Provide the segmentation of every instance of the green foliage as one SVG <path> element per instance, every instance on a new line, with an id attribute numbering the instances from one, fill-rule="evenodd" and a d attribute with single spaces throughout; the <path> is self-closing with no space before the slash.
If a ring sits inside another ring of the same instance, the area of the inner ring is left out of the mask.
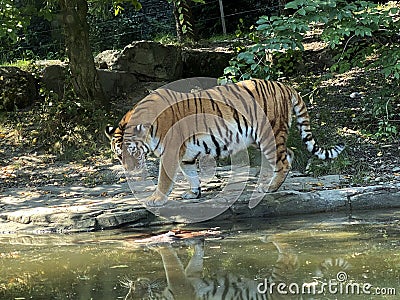
<path id="1" fill-rule="evenodd" d="M 0 64 L 0 68 L 2 66 L 11 66 L 19 68 L 25 71 L 32 71 L 32 69 L 34 66 L 32 61 L 30 60 L 20 59 L 22 60 L 18 60 L 11 63 L 8 63 Z"/>
<path id="2" fill-rule="evenodd" d="M 363 102 L 363 114 L 357 116 L 357 123 L 362 124 L 363 128 L 362 129 L 363 134 L 379 141 L 386 140 L 391 140 L 395 141 L 400 133 L 400 102 L 398 96 L 400 93 L 400 85 L 395 82 L 386 82 L 382 87 L 378 87 L 376 91 L 372 91 L 368 98 Z"/>
<path id="3" fill-rule="evenodd" d="M 27 21 L 24 17 L 22 13 L 23 11 L 17 8 L 13 0 L 0 0 L 0 24 L 1 22 L 0 31 L 0 38 L 7 37 L 14 41 L 18 40 L 18 31 L 24 27 L 27 23 Z"/>
<path id="4" fill-rule="evenodd" d="M 363 67 L 367 69 L 378 69 L 384 76 L 388 82 L 396 83 L 400 78 L 400 49 L 398 32 L 400 31 L 400 6 L 393 1 L 385 5 L 379 5 L 369 1 L 355 1 L 333 0 L 320 1 L 302 0 L 295 0 L 286 4 L 286 9 L 295 12 L 290 15 L 260 17 L 257 23 L 245 37 L 244 42 L 236 47 L 237 55 L 230 61 L 230 65 L 225 68 L 221 83 L 234 82 L 251 78 L 277 79 L 282 76 L 292 75 L 302 60 L 303 44 L 306 35 L 311 34 L 320 38 L 336 54 L 333 58 L 334 63 L 330 67 L 330 72 L 345 72 L 354 67 Z M 377 139 L 395 138 L 399 135 L 398 116 L 399 112 L 398 93 L 389 97 L 375 97 L 365 104 L 364 111 L 368 114 L 366 126 Z M 243 38 L 243 30 L 238 30 L 238 36 Z M 313 33 L 317 30 L 323 31 L 318 34 Z"/>
<path id="5" fill-rule="evenodd" d="M 122 5 L 127 3 L 132 5 L 135 9 L 136 10 L 140 10 L 142 7 L 141 3 L 139 1 L 135 0 L 113 0 L 112 2 L 114 9 L 114 15 L 117 16 L 120 12 L 124 10 L 124 9 L 122 6 Z M 91 1 L 95 3 L 99 1 Z"/>
<path id="6" fill-rule="evenodd" d="M 7 0 L 0 0 L 0 63 L 3 63 L 7 61 L 11 61 L 12 58 L 16 58 L 16 53 L 20 54 L 22 52 L 16 47 L 17 43 L 27 43 L 22 34 L 27 28 L 31 20 L 30 16 L 38 12 L 30 1 L 23 5 L 21 1 Z"/>
<path id="7" fill-rule="evenodd" d="M 36 60 L 39 59 L 65 59 L 66 56 L 64 42 L 64 38 L 60 15 L 59 0 L 39 1 L 20 1 L 10 0 L 0 1 L 0 20 L 2 23 L 3 6 L 5 2 L 13 4 L 9 9 L 15 14 L 12 18 L 20 20 L 19 24 L 10 22 L 10 29 L 13 39 L 7 36 L 2 38 L 2 34 L 0 32 L 0 62 L 12 61 L 23 58 Z M 108 43 L 108 49 L 112 48 L 118 43 L 119 49 L 132 41 L 132 35 L 128 36 L 125 33 L 134 29 L 132 22 L 127 20 L 130 16 L 119 17 L 127 10 L 137 10 L 141 8 L 141 3 L 137 0 L 87 0 L 90 15 L 88 21 L 91 28 L 91 45 L 98 46 L 101 41 L 102 46 Z M 104 21 L 106 15 L 109 20 L 115 17 L 115 22 L 108 23 Z M 96 47 L 98 52 L 105 49 L 104 47 Z M 0 31 L 5 30 L 7 27 L 0 26 Z M 110 46 L 110 39 L 113 41 Z"/>
<path id="8" fill-rule="evenodd" d="M 85 107 L 73 91 L 72 86 L 71 78 L 67 77 L 65 83 L 64 94 L 62 98 L 55 93 L 42 88 L 40 92 L 42 98 L 41 102 L 36 104 L 23 123 L 24 127 L 28 125 L 31 128 L 25 128 L 25 132 L 23 139 L 28 146 L 38 148 L 50 153 L 56 154 L 60 159 L 69 160 L 83 159 L 89 155 L 99 151 L 100 145 L 104 144 L 103 134 L 102 130 L 106 126 L 108 119 L 106 112 L 99 108 Z"/>
<path id="9" fill-rule="evenodd" d="M 47 93 L 44 101 L 38 111 L 36 123 L 40 129 L 40 133 L 34 142 L 48 151 L 57 155 L 62 159 L 68 160 L 75 159 L 81 159 L 99 150 L 99 137 L 102 137 L 102 129 L 106 124 L 106 113 L 99 109 L 95 109 L 85 108 L 71 96 L 61 100 L 56 99 L 55 94 Z"/>
<path id="10" fill-rule="evenodd" d="M 203 0 L 167 0 L 169 3 L 173 3 L 174 7 L 174 12 L 176 20 L 177 28 L 177 34 L 179 42 L 183 42 L 185 38 L 190 41 L 194 39 L 195 35 L 193 20 L 191 15 L 191 11 L 190 6 L 188 2 L 190 1 L 196 3 L 200 3 L 204 4 L 206 2 Z"/>
<path id="11" fill-rule="evenodd" d="M 320 160 L 314 157 L 309 160 L 305 170 L 306 174 L 312 175 L 315 177 L 323 176 L 329 174 L 342 174 L 348 172 L 353 163 L 346 153 L 343 153 L 334 160 L 330 161 L 324 160 Z"/>
<path id="12" fill-rule="evenodd" d="M 274 56 L 279 55 L 281 60 L 285 60 L 284 55 L 299 50 L 304 50 L 302 44 L 303 36 L 309 29 L 308 25 L 302 18 L 282 16 L 262 16 L 257 22 L 256 26 L 251 27 L 251 32 L 246 36 L 247 40 L 246 42 L 249 46 L 243 45 L 236 48 L 238 53 L 236 57 L 230 61 L 230 65 L 224 71 L 224 78 L 221 82 L 245 80 L 251 78 L 260 78 L 269 79 L 276 78 L 282 73 L 273 62 Z M 241 37 L 242 31 L 238 30 L 238 37 Z"/>
<path id="13" fill-rule="evenodd" d="M 262 16 L 246 37 L 246 44 L 237 48 L 238 53 L 225 70 L 222 82 L 243 80 L 254 77 L 269 79 L 275 79 L 283 74 L 278 65 L 273 64 L 273 58 L 279 53 L 287 53 L 289 57 L 292 51 L 304 51 L 302 43 L 306 34 L 318 25 L 323 31 L 320 36 L 323 42 L 328 43 L 329 47 L 340 52 L 336 58 L 336 62 L 332 67 L 332 71 L 345 71 L 353 66 L 368 65 L 366 59 L 372 55 L 378 56 L 378 60 L 368 66 L 373 67 L 378 65 L 383 66 L 382 71 L 386 77 L 392 76 L 397 80 L 400 76 L 400 51 L 399 46 L 391 43 L 392 39 L 398 39 L 397 35 L 400 28 L 399 8 L 391 5 L 381 6 L 368 1 L 359 1 L 329 0 L 325 1 L 295 0 L 286 4 L 286 9 L 296 10 L 292 15 L 272 16 Z"/>
<path id="14" fill-rule="evenodd" d="M 167 44 L 178 45 L 180 44 L 175 35 L 169 34 L 157 34 L 154 38 L 153 40 L 162 44 Z"/>

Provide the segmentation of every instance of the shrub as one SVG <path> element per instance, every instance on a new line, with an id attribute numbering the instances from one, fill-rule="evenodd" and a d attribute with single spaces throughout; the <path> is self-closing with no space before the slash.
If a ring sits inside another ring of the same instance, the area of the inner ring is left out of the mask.
<path id="1" fill-rule="evenodd" d="M 317 27 L 322 28 L 321 39 L 328 44 L 330 48 L 340 52 L 335 58 L 336 63 L 331 67 L 331 71 L 346 71 L 353 66 L 363 66 L 371 67 L 382 66 L 382 71 L 386 77 L 400 78 L 400 46 L 391 42 L 399 39 L 398 33 L 400 29 L 399 9 L 393 2 L 383 6 L 369 1 L 354 1 L 350 2 L 341 0 L 313 1 L 309 0 L 295 0 L 286 4 L 286 9 L 294 10 L 294 14 L 277 16 L 261 16 L 246 38 L 245 43 L 237 48 L 238 53 L 225 70 L 222 82 L 243 80 L 254 77 L 269 79 L 275 79 L 282 75 L 282 64 L 273 64 L 273 58 L 278 55 L 282 58 L 285 53 L 289 58 L 294 51 L 304 51 L 303 42 L 305 35 Z M 365 60 L 373 55 L 378 56 L 376 61 Z"/>
<path id="2" fill-rule="evenodd" d="M 306 36 L 316 30 L 320 30 L 319 37 L 332 50 L 334 63 L 330 67 L 330 72 L 344 72 L 356 66 L 368 69 L 379 69 L 385 77 L 387 82 L 397 87 L 400 79 L 400 12 L 399 5 L 394 0 L 382 5 L 369 1 L 320 0 L 316 1 L 306 0 L 297 0 L 286 3 L 285 10 L 294 13 L 278 16 L 261 16 L 256 24 L 236 48 L 237 54 L 230 62 L 224 71 L 224 76 L 219 79 L 222 83 L 239 81 L 251 78 L 276 79 L 283 75 L 288 76 L 292 73 L 301 60 L 304 51 L 303 42 Z M 399 133 L 397 121 L 394 117 L 398 112 L 398 100 L 394 97 L 383 101 L 379 98 L 372 99 L 366 110 L 372 109 L 374 119 L 372 123 L 377 123 L 374 133 L 376 138 L 391 138 Z"/>

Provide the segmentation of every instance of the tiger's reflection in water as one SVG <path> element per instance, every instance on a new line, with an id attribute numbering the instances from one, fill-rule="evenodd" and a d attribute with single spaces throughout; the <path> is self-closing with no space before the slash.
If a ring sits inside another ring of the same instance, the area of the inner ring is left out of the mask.
<path id="1" fill-rule="evenodd" d="M 196 240 L 196 242 L 192 242 L 193 254 L 185 268 L 174 247 L 168 243 L 150 245 L 149 247 L 159 253 L 162 259 L 167 281 L 166 283 L 161 280 L 152 281 L 145 278 L 139 278 L 135 281 L 131 280 L 126 280 L 121 284 L 130 289 L 125 298 L 126 300 L 141 299 L 180 299 L 184 300 L 201 299 L 291 299 L 282 295 L 269 295 L 258 292 L 257 287 L 261 281 L 259 280 L 246 278 L 232 273 L 220 274 L 211 278 L 203 278 L 203 271 L 204 249 L 204 241 Z M 273 243 L 277 251 L 278 257 L 268 277 L 268 282 L 286 282 L 298 267 L 297 255 L 291 252 L 289 246 L 284 243 L 279 243 L 270 239 L 266 240 Z"/>

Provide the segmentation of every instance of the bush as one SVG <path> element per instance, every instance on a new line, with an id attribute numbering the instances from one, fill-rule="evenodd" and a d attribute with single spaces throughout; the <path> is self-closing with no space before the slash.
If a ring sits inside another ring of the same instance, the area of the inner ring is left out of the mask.
<path id="1" fill-rule="evenodd" d="M 273 64 L 273 58 L 278 55 L 282 58 L 283 53 L 290 57 L 294 51 L 304 51 L 303 42 L 305 35 L 317 27 L 322 28 L 321 39 L 328 44 L 330 48 L 340 52 L 335 58 L 337 62 L 331 67 L 331 71 L 339 71 L 343 72 L 354 66 L 364 66 L 371 67 L 382 66 L 382 71 L 387 78 L 391 77 L 395 79 L 400 79 L 400 47 L 392 41 L 400 39 L 398 33 L 400 29 L 399 7 L 392 3 L 382 6 L 369 1 L 354 1 L 350 2 L 341 0 L 315 1 L 307 0 L 296 0 L 287 3 L 285 9 L 294 11 L 293 15 L 271 16 L 262 16 L 246 37 L 244 45 L 238 47 L 238 53 L 224 72 L 223 82 L 243 80 L 254 77 L 268 79 L 275 79 L 283 74 L 280 64 Z M 375 55 L 378 59 L 372 62 L 365 59 Z"/>
<path id="2" fill-rule="evenodd" d="M 229 66 L 224 71 L 224 75 L 221 79 L 222 83 L 239 81 L 251 78 L 277 79 L 283 75 L 291 75 L 301 60 L 304 51 L 303 42 L 305 37 L 317 29 L 321 31 L 318 35 L 321 40 L 326 43 L 335 55 L 333 59 L 334 63 L 330 67 L 330 72 L 344 72 L 354 67 L 364 67 L 368 69 L 378 69 L 392 85 L 397 86 L 400 78 L 400 6 L 394 1 L 381 5 L 368 1 L 325 0 L 327 1 L 296 0 L 287 3 L 285 9 L 294 13 L 280 16 L 261 16 L 257 23 L 245 37 L 244 42 L 236 47 L 238 53 L 230 62 Z M 379 98 L 375 99 L 364 108 L 368 111 L 373 111 L 373 123 L 377 124 L 374 133 L 376 138 L 391 138 L 399 133 L 397 121 L 394 117 L 398 111 L 398 99 L 392 97 L 383 101 Z"/>
<path id="3" fill-rule="evenodd" d="M 0 110 L 12 111 L 16 109 L 21 109 L 30 106 L 38 97 L 37 83 L 35 78 L 31 73 L 24 71 L 16 67 L 8 66 L 6 67 L 0 67 Z"/>
<path id="4" fill-rule="evenodd" d="M 62 159 L 68 160 L 75 159 L 82 159 L 100 150 L 98 145 L 105 145 L 105 140 L 103 132 L 107 122 L 107 114 L 104 110 L 83 106 L 71 89 L 64 89 L 67 91 L 61 99 L 54 93 L 41 89 L 43 100 L 32 112 L 33 123 L 40 132 L 31 142 L 33 146 L 42 148 L 46 151 L 55 154 Z"/>

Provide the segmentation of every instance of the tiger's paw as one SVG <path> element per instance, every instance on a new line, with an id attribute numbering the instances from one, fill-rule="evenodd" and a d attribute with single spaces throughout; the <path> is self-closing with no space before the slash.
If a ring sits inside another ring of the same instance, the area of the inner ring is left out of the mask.
<path id="1" fill-rule="evenodd" d="M 199 188 L 185 192 L 181 195 L 182 199 L 197 199 L 201 197 L 201 189 Z"/>
<path id="2" fill-rule="evenodd" d="M 260 183 L 262 184 L 257 185 L 256 190 L 259 193 L 267 193 L 269 192 L 268 187 L 269 186 L 264 184 Z"/>
<path id="3" fill-rule="evenodd" d="M 256 191 L 259 193 L 269 193 L 276 192 L 279 188 L 279 186 L 276 186 L 272 184 L 264 184 L 262 183 L 257 186 Z"/>
<path id="4" fill-rule="evenodd" d="M 157 193 L 154 193 L 154 194 L 146 198 L 145 201 L 146 206 L 153 207 L 160 207 L 165 205 L 168 201 L 168 197 L 165 195 Z"/>

